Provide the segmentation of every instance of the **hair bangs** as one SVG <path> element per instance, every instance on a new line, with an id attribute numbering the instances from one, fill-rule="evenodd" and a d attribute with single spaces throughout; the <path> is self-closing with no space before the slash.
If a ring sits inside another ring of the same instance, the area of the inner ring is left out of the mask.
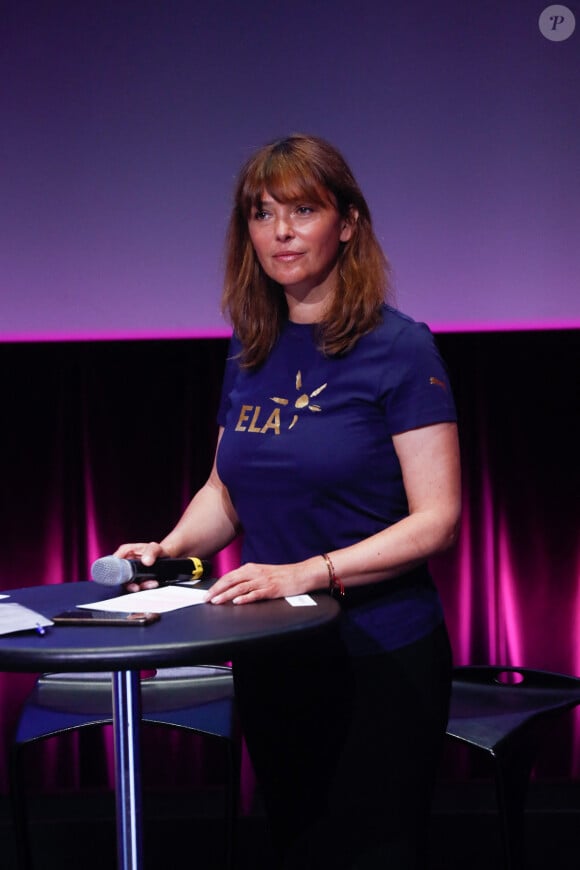
<path id="1" fill-rule="evenodd" d="M 304 200 L 323 206 L 335 205 L 334 200 L 322 177 L 318 175 L 311 163 L 299 154 L 287 152 L 281 149 L 276 149 L 255 162 L 250 168 L 245 178 L 240 202 L 245 218 L 249 216 L 253 208 L 259 208 L 266 192 L 279 203 L 289 203 Z"/>

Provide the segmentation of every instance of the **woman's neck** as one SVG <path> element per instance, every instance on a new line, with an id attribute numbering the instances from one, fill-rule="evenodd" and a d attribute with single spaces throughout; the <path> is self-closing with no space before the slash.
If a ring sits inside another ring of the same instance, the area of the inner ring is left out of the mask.
<path id="1" fill-rule="evenodd" d="M 284 291 L 288 308 L 288 317 L 290 321 L 305 324 L 322 322 L 330 306 L 336 284 L 335 274 L 331 274 L 326 281 L 302 293 L 298 287 L 284 287 Z"/>
<path id="2" fill-rule="evenodd" d="M 306 324 L 319 322 L 323 320 L 328 306 L 328 300 L 326 299 L 320 301 L 304 300 L 298 301 L 287 296 L 288 310 L 288 319 L 292 322 Z"/>

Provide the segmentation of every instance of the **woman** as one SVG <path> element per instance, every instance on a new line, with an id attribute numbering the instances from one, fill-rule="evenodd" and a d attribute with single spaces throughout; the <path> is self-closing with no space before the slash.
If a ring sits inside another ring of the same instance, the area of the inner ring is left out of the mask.
<path id="1" fill-rule="evenodd" d="M 440 602 L 427 570 L 427 559 L 449 547 L 456 537 L 460 512 L 458 445 L 453 402 L 445 371 L 428 330 L 385 304 L 389 268 L 372 229 L 370 211 L 344 159 L 331 145 L 315 137 L 295 135 L 264 147 L 248 161 L 240 174 L 229 228 L 223 308 L 235 327 L 219 411 L 220 434 L 213 471 L 175 527 L 160 543 L 125 544 L 116 551 L 119 558 L 138 557 L 148 565 L 161 556 L 211 556 L 243 532 L 242 566 L 216 580 L 206 600 L 213 605 L 246 603 L 328 589 L 339 597 L 342 609 L 338 625 L 322 637 L 294 640 L 235 658 L 234 677 L 244 732 L 266 806 L 281 867 L 423 868 L 430 794 L 447 717 L 451 659 Z"/>

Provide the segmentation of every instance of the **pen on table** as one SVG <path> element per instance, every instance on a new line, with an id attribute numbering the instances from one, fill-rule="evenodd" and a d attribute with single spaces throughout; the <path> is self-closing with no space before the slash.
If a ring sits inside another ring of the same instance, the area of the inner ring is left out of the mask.
<path id="1" fill-rule="evenodd" d="M 38 634 L 42 636 L 46 635 L 46 627 L 40 624 L 41 623 L 36 623 L 35 629 L 37 633 Z"/>

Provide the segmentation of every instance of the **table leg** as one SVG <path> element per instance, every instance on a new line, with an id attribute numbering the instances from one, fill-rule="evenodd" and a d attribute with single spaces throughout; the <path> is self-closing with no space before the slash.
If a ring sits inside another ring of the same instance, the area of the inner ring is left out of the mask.
<path id="1" fill-rule="evenodd" d="M 143 853 L 142 842 L 141 768 L 140 745 L 141 702 L 139 672 L 133 671 L 113 672 L 113 716 L 114 738 L 118 868 L 122 870 L 141 870 Z"/>

